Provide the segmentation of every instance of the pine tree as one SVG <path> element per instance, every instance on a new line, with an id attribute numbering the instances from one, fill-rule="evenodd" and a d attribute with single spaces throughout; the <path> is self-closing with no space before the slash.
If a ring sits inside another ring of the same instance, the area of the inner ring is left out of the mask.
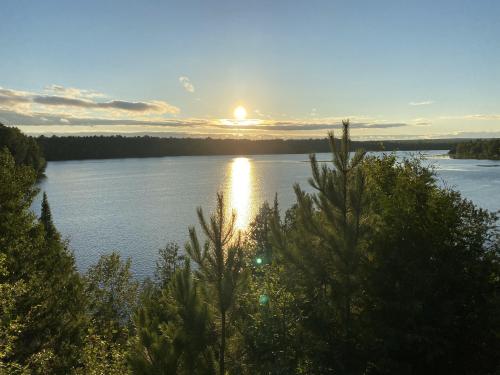
<path id="1" fill-rule="evenodd" d="M 202 297 L 199 284 L 193 277 L 189 261 L 186 261 L 184 268 L 176 271 L 168 284 L 159 297 L 154 294 L 149 296 L 153 298 L 147 301 L 139 310 L 134 318 L 137 332 L 136 337 L 132 340 L 133 344 L 129 354 L 129 362 L 134 374 L 153 375 L 159 374 L 206 375 L 214 374 L 215 363 L 212 350 L 213 342 L 209 312 L 206 304 Z"/>
<path id="2" fill-rule="evenodd" d="M 225 375 L 226 359 L 225 361 L 228 320 L 228 315 L 231 311 L 236 297 L 244 279 L 243 264 L 243 254 L 240 233 L 236 231 L 235 224 L 236 214 L 227 215 L 223 196 L 220 192 L 217 196 L 217 204 L 215 213 L 211 215 L 208 222 L 200 207 L 197 211 L 200 224 L 207 239 L 203 246 L 201 245 L 194 227 L 189 228 L 190 242 L 186 247 L 187 252 L 198 266 L 197 274 L 206 289 L 208 302 L 213 304 L 219 323 L 219 371 L 221 375 Z"/>
<path id="3" fill-rule="evenodd" d="M 47 239 L 58 239 L 59 235 L 53 222 L 51 212 L 46 193 L 44 191 L 41 206 L 41 210 L 40 221 L 43 226 L 45 233 Z"/>
<path id="4" fill-rule="evenodd" d="M 179 369 L 178 374 L 195 375 L 199 374 L 207 375 L 215 373 L 214 368 L 214 363 L 211 345 L 212 343 L 209 312 L 204 300 L 202 300 L 198 281 L 194 279 L 191 270 L 189 261 L 187 261 L 184 268 L 176 272 L 168 290 L 177 319 L 170 321 L 165 328 L 165 333 L 170 337 L 178 355 Z"/>
<path id="5" fill-rule="evenodd" d="M 12 313 L 20 318 L 18 331 L 10 354 L 2 360 L 6 363 L 17 363 L 33 372 L 67 373 L 78 361 L 84 321 L 82 287 L 80 278 L 75 267 L 74 260 L 65 243 L 57 239 L 49 240 L 45 237 L 42 225 L 37 221 L 30 208 L 36 192 L 34 171 L 29 167 L 17 166 L 8 151 L 2 151 L 0 155 L 0 228 L 0 252 L 5 258 L 5 272 L 0 281 L 15 285 L 22 283 L 24 292 L 15 299 Z"/>
<path id="6" fill-rule="evenodd" d="M 146 290 L 141 297 L 141 304 L 134 316 L 133 320 L 134 324 L 135 336 L 131 338 L 131 346 L 127 356 L 128 362 L 133 373 L 139 375 L 168 375 L 177 373 L 177 357 L 170 339 L 164 332 L 163 328 L 167 325 L 169 321 L 175 319 L 171 309 L 170 301 L 166 300 L 162 293 L 156 293 L 156 291 Z"/>
<path id="7" fill-rule="evenodd" d="M 296 216 L 293 230 L 290 236 L 286 236 L 276 217 L 273 227 L 273 233 L 277 247 L 286 261 L 301 275 L 298 279 L 308 291 L 307 298 L 311 298 L 310 309 L 311 324 L 319 336 L 325 336 L 325 342 L 319 343 L 318 356 L 322 351 L 326 357 L 318 361 L 326 364 L 334 358 L 327 346 L 335 341 L 336 363 L 319 370 L 326 371 L 333 366 L 344 372 L 350 372 L 350 363 L 355 359 L 354 346 L 353 318 L 358 290 L 358 271 L 362 255 L 363 226 L 365 201 L 365 180 L 361 167 L 365 152 L 358 151 L 351 157 L 350 152 L 349 121 L 343 121 L 343 133 L 339 143 L 331 132 L 329 138 L 332 154 L 333 169 L 326 164 L 320 165 L 315 156 L 310 156 L 312 175 L 309 182 L 316 192 L 308 195 L 296 184 L 294 188 L 297 198 Z M 334 339 L 331 335 L 333 330 L 338 336 Z"/>

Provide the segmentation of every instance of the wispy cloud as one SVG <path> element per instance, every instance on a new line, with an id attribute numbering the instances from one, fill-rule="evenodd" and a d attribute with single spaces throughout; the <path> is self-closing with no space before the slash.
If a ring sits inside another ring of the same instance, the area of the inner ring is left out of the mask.
<path id="1" fill-rule="evenodd" d="M 334 130 L 342 128 L 342 122 L 335 122 L 317 123 L 315 122 L 311 123 L 303 121 L 291 121 L 281 122 L 277 122 L 260 124 L 258 125 L 235 126 L 240 129 L 260 129 L 268 131 L 278 130 L 279 131 L 305 131 Z M 382 129 L 404 127 L 408 125 L 404 123 L 361 123 L 351 122 L 351 129 Z"/>
<path id="2" fill-rule="evenodd" d="M 68 115 L 45 113 L 23 113 L 11 110 L 0 109 L 0 122 L 9 125 L 22 125 L 31 126 L 48 125 L 62 123 L 75 126 L 116 125 L 144 125 L 167 126 L 174 126 L 181 125 L 186 126 L 195 125 L 201 123 L 205 124 L 207 121 L 197 120 L 159 119 L 131 119 L 88 117 L 80 117 Z"/>
<path id="3" fill-rule="evenodd" d="M 31 102 L 31 93 L 26 92 L 22 91 L 7 89 L 0 87 L 0 105 L 17 105 L 21 103 L 27 103 Z"/>
<path id="4" fill-rule="evenodd" d="M 448 116 L 440 116 L 439 119 L 444 120 L 472 120 L 493 121 L 500 121 L 500 114 L 467 114 L 469 115 Z"/>
<path id="5" fill-rule="evenodd" d="M 31 116 L 40 113 L 57 114 L 61 117 L 81 116 L 90 117 L 97 116 L 111 118 L 123 117 L 124 114 L 128 117 L 136 117 L 169 114 L 177 114 L 180 112 L 179 108 L 164 101 L 147 101 L 101 100 L 105 95 L 92 90 L 84 90 L 73 88 L 67 88 L 57 85 L 52 85 L 45 88 L 45 91 L 40 93 L 8 89 L 0 87 L 0 109 L 12 111 L 13 110 L 20 114 Z"/>
<path id="6" fill-rule="evenodd" d="M 97 91 L 93 90 L 80 89 L 71 87 L 65 87 L 60 85 L 52 84 L 53 85 L 45 86 L 45 90 L 48 94 L 59 95 L 67 97 L 80 98 L 101 98 L 106 97 L 106 95 Z"/>
<path id="7" fill-rule="evenodd" d="M 191 81 L 190 81 L 189 77 L 185 76 L 180 76 L 179 79 L 179 81 L 183 87 L 187 92 L 193 93 L 195 92 L 195 88 Z"/>
<path id="8" fill-rule="evenodd" d="M 97 102 L 89 100 L 78 99 L 69 97 L 55 96 L 43 96 L 37 95 L 32 97 L 32 101 L 35 103 L 52 106 L 66 106 L 86 108 L 97 109 L 115 109 L 127 111 L 142 112 L 149 112 L 147 111 L 165 113 L 178 113 L 178 109 L 164 102 L 157 101 L 149 102 L 135 102 L 118 100 L 114 100 L 106 102 Z"/>
<path id="9" fill-rule="evenodd" d="M 409 105 L 414 106 L 422 106 L 434 104 L 434 101 L 428 100 L 424 101 L 413 101 L 408 103 Z"/>
<path id="10" fill-rule="evenodd" d="M 430 119 L 424 118 L 416 118 L 412 120 L 411 125 L 418 126 L 430 126 L 432 125 L 432 121 Z"/>
<path id="11" fill-rule="evenodd" d="M 32 113 L 28 114 L 11 110 L 0 109 L 0 121 L 7 124 L 20 125 L 44 126 L 52 124 L 58 124 L 62 123 L 74 126 L 91 126 L 104 125 L 111 126 L 118 125 L 172 127 L 184 127 L 188 130 L 205 129 L 224 129 L 232 131 L 241 131 L 258 130 L 264 133 L 275 131 L 281 132 L 292 131 L 304 132 L 313 131 L 333 130 L 342 128 L 342 119 L 317 119 L 313 122 L 305 120 L 295 120 L 283 121 L 267 119 L 260 119 L 239 121 L 232 119 L 140 119 L 121 119 L 89 117 L 66 116 L 58 114 L 56 115 L 48 113 Z M 350 123 L 353 130 L 360 129 L 384 129 L 409 126 L 405 123 L 371 122 L 360 122 L 355 120 Z"/>

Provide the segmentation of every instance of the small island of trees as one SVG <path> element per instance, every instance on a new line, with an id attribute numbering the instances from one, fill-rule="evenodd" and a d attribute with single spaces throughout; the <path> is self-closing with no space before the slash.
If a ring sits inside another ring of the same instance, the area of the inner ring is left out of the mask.
<path id="1" fill-rule="evenodd" d="M 349 122 L 344 122 L 342 137 L 338 143 L 331 134 L 328 139 L 332 150 L 332 165 L 318 163 L 314 155 L 310 156 L 312 193 L 307 193 L 296 184 L 296 203 L 284 211 L 277 202 L 263 205 L 245 234 L 235 230 L 235 216 L 227 213 L 224 196 L 218 194 L 216 211 L 209 216 L 199 207 L 197 214 L 201 232 L 191 227 L 184 253 L 178 244 L 170 243 L 160 250 L 154 277 L 140 282 L 130 272 L 131 261 L 122 259 L 117 252 L 103 256 L 83 274 L 77 271 L 70 247 L 53 225 L 48 198 L 44 195 L 41 217 L 35 217 L 30 208 L 37 191 L 35 168 L 14 158 L 6 147 L 0 153 L 0 374 L 182 374 L 497 374 L 500 369 L 500 246 L 497 216 L 474 205 L 457 192 L 439 185 L 432 171 L 415 158 L 398 162 L 394 156 L 368 157 L 362 149 L 350 155 Z"/>

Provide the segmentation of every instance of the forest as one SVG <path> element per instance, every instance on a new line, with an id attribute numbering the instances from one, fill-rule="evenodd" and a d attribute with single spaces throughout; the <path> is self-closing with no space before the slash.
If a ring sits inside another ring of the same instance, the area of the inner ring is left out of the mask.
<path id="1" fill-rule="evenodd" d="M 27 165 L 33 166 L 39 175 L 43 174 L 47 161 L 123 158 L 133 157 L 135 158 L 148 157 L 203 155 L 239 155 L 317 153 L 330 151 L 330 145 L 328 139 L 273 139 L 261 140 L 239 139 L 191 138 L 166 138 L 146 136 L 54 136 L 48 137 L 43 135 L 36 138 L 25 135 L 15 127 L 5 126 L 0 123 L 0 147 L 8 147 L 17 161 Z M 426 140 L 364 141 L 351 141 L 351 151 L 361 148 L 367 151 L 407 151 L 430 150 L 454 150 L 460 139 L 424 139 Z"/>
<path id="2" fill-rule="evenodd" d="M 450 157 L 460 159 L 481 159 L 500 160 L 500 139 L 480 139 L 478 140 L 471 140 L 467 142 L 461 142 L 453 145 L 449 152 Z"/>
<path id="3" fill-rule="evenodd" d="M 29 209 L 37 192 L 37 170 L 4 147 L 0 156 L 0 374 L 402 374 L 498 374 L 500 370 L 500 235 L 497 215 L 479 208 L 452 189 L 438 184 L 434 172 L 414 157 L 398 162 L 393 154 L 373 158 L 364 151 L 348 152 L 357 145 L 350 140 L 348 122 L 344 122 L 340 139 L 328 136 L 333 161 L 329 164 L 319 163 L 313 153 L 310 159 L 312 193 L 306 193 L 301 186 L 295 184 L 296 204 L 283 209 L 278 200 L 264 204 L 246 232 L 238 231 L 223 194 L 216 195 L 216 211 L 207 214 L 201 207 L 192 215 L 202 229 L 186 228 L 189 238 L 186 244 L 167 243 L 159 252 L 154 277 L 137 281 L 131 273 L 131 261 L 114 252 L 103 256 L 85 272 L 78 272 L 70 244 L 58 231 L 53 222 L 48 198 L 44 193 L 40 218 Z M 126 138 L 95 138 L 95 142 L 125 142 Z M 74 138 L 46 138 L 43 142 L 68 142 Z"/>
<path id="4" fill-rule="evenodd" d="M 328 139 L 275 139 L 259 140 L 237 139 L 193 138 L 163 138 L 147 136 L 126 137 L 117 135 L 118 136 L 64 136 L 38 137 L 37 141 L 47 160 L 70 160 L 136 157 L 178 156 L 193 155 L 245 155 L 268 154 L 287 154 L 321 152 L 329 152 L 330 148 Z M 411 140 L 389 141 L 352 141 L 352 149 L 361 148 L 367 151 L 403 150 L 449 150 L 457 140 L 450 139 L 442 140 Z"/>
<path id="5" fill-rule="evenodd" d="M 22 165 L 27 165 L 32 167 L 38 177 L 42 176 L 45 170 L 46 165 L 46 161 L 36 139 L 25 135 L 18 129 L 14 127 L 8 127 L 0 123 L 0 149 L 8 148 L 16 163 Z"/>

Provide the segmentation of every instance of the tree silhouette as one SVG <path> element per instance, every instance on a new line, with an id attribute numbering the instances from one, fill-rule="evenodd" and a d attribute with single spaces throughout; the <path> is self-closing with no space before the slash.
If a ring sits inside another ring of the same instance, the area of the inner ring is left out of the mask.
<path id="1" fill-rule="evenodd" d="M 310 309 L 311 325 L 321 337 L 326 332 L 334 330 L 341 333 L 336 343 L 326 339 L 327 344 L 317 350 L 318 356 L 322 351 L 326 357 L 321 360 L 326 366 L 318 371 L 325 371 L 333 366 L 344 372 L 352 371 L 355 360 L 355 337 L 353 317 L 358 291 L 359 280 L 357 271 L 362 257 L 362 240 L 364 232 L 365 180 L 361 167 L 365 152 L 360 150 L 350 157 L 349 121 L 343 121 L 343 133 L 339 144 L 332 133 L 328 134 L 332 153 L 333 169 L 326 164 L 320 165 L 315 156 L 310 156 L 312 175 L 309 182 L 316 192 L 312 194 L 305 193 L 298 184 L 294 186 L 297 202 L 295 227 L 291 238 L 285 238 L 277 219 L 272 228 L 277 246 L 283 256 L 302 276 L 302 281 L 312 299 Z M 327 345 L 334 345 L 337 357 L 327 353 L 334 350 Z M 328 361 L 334 360 L 334 364 L 328 365 Z"/>
<path id="2" fill-rule="evenodd" d="M 207 239 L 203 245 L 201 245 L 194 227 L 189 228 L 190 242 L 186 245 L 186 250 L 189 255 L 198 266 L 197 274 L 205 287 L 208 301 L 212 302 L 219 321 L 219 371 L 220 375 L 225 375 L 225 358 L 227 331 L 227 323 L 228 313 L 232 309 L 235 298 L 244 280 L 243 264 L 244 265 L 240 234 L 235 227 L 236 214 L 227 215 L 224 202 L 223 193 L 218 193 L 217 198 L 217 205 L 215 213 L 211 215 L 208 221 L 205 217 L 201 208 L 198 208 L 197 212 L 200 224 Z"/>
<path id="3" fill-rule="evenodd" d="M 47 239 L 58 239 L 59 235 L 55 226 L 53 222 L 51 212 L 46 193 L 44 191 L 41 206 L 41 210 L 40 221 L 43 226 L 45 233 Z"/>

